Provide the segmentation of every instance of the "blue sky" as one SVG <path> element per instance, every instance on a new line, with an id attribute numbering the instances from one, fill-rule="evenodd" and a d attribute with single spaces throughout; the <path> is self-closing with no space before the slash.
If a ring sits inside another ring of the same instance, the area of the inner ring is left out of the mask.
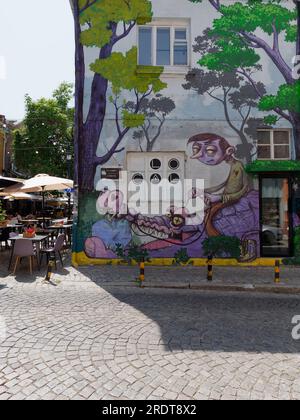
<path id="1" fill-rule="evenodd" d="M 0 14 L 1 18 L 0 31 L 0 114 L 4 114 L 8 119 L 22 119 L 24 115 L 24 97 L 26 92 L 35 99 L 43 96 L 48 98 L 61 81 L 74 82 L 74 39 L 72 15 L 68 0 L 0 0 Z"/>

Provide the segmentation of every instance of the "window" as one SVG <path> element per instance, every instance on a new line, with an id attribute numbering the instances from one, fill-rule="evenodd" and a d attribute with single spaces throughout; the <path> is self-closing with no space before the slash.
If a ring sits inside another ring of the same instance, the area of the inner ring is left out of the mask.
<path id="1" fill-rule="evenodd" d="M 174 65 L 187 65 L 188 61 L 188 57 L 187 38 L 187 30 L 185 29 L 175 29 L 174 46 Z"/>
<path id="2" fill-rule="evenodd" d="M 151 57 L 152 45 L 152 29 L 150 28 L 140 28 L 139 31 L 139 64 L 142 65 L 151 65 L 152 61 Z"/>
<path id="3" fill-rule="evenodd" d="M 164 22 L 157 21 L 148 26 L 139 27 L 138 32 L 139 65 L 166 66 L 189 66 L 189 61 L 188 38 L 189 33 L 188 24 L 186 23 L 171 24 L 163 25 Z"/>
<path id="4" fill-rule="evenodd" d="M 291 158 L 290 145 L 290 130 L 259 130 L 257 134 L 257 158 L 261 160 L 288 160 Z"/>

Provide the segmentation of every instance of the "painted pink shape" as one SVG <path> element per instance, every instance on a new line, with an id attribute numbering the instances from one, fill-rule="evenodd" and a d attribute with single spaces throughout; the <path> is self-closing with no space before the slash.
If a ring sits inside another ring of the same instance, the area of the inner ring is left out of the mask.
<path id="1" fill-rule="evenodd" d="M 90 237 L 92 238 L 88 238 L 85 242 L 85 251 L 86 255 L 90 258 L 100 258 L 111 259 L 116 258 L 116 256 L 114 252 L 106 248 L 105 245 L 101 239 L 97 237 Z"/>
<path id="2" fill-rule="evenodd" d="M 114 213 L 115 214 L 120 213 L 123 208 L 124 196 L 122 192 L 118 190 L 110 191 L 108 190 L 100 195 L 97 201 L 97 209 L 100 215 L 101 214 L 105 214 L 108 212 Z"/>

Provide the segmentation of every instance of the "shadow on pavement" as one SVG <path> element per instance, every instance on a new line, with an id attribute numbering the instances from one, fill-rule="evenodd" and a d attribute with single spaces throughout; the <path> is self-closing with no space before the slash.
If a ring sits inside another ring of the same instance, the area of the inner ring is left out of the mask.
<path id="1" fill-rule="evenodd" d="M 169 352 L 198 350 L 221 352 L 288 353 L 300 353 L 300 341 L 292 340 L 292 320 L 295 315 L 300 315 L 300 296 L 238 293 L 226 292 L 203 292 L 192 290 L 143 289 L 132 287 L 113 286 L 101 281 L 98 286 L 120 301 L 137 311 L 136 317 L 138 322 L 140 313 L 159 326 L 161 333 L 161 342 Z M 84 270 L 84 275 L 97 284 L 95 271 L 89 277 L 88 270 Z"/>

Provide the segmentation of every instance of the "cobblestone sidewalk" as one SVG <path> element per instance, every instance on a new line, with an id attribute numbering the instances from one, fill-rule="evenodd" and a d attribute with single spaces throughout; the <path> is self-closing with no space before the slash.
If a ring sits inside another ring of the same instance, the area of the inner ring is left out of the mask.
<path id="1" fill-rule="evenodd" d="M 300 343 L 292 340 L 291 335 L 293 315 L 300 314 L 300 298 L 295 296 L 280 296 L 201 292 L 188 290 L 165 290 L 127 288 L 105 284 L 98 285 L 89 281 L 73 281 L 69 280 L 55 286 L 49 285 L 21 283 L 10 284 L 0 290 L 0 310 L 2 333 L 0 340 L 0 399 L 222 399 L 300 399 L 299 367 L 300 363 Z"/>

